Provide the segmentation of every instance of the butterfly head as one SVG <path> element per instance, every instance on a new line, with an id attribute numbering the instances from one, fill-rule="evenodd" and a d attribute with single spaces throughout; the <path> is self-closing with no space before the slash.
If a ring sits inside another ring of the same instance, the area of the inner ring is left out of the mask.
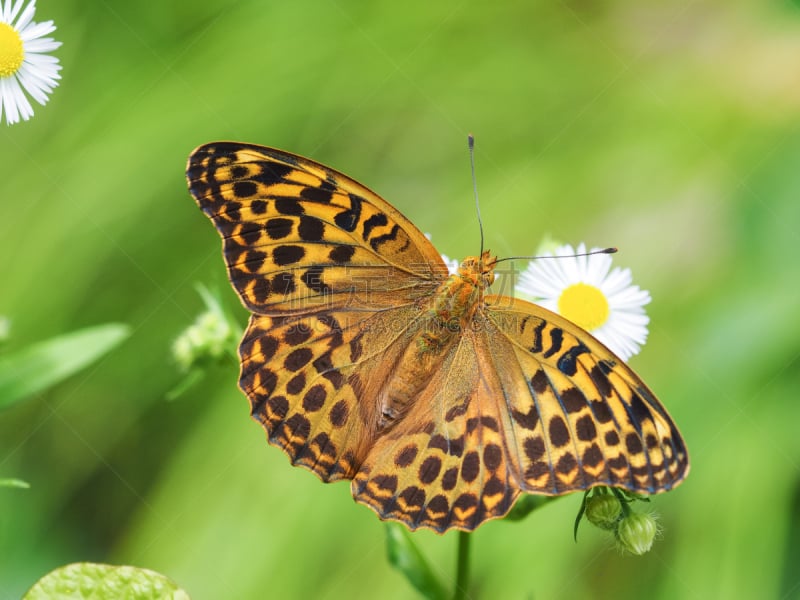
<path id="1" fill-rule="evenodd" d="M 474 256 L 466 257 L 462 262 L 458 271 L 459 276 L 468 281 L 477 287 L 484 288 L 488 288 L 495 280 L 494 269 L 497 261 L 497 257 L 491 255 L 489 250 L 483 252 L 480 257 Z"/>

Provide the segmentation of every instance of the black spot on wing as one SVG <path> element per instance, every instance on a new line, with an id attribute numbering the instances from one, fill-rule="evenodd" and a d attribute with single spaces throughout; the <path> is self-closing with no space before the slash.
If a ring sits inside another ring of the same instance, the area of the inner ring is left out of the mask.
<path id="1" fill-rule="evenodd" d="M 285 357 L 284 362 L 284 368 L 290 371 L 297 371 L 307 364 L 313 357 L 312 351 L 308 348 L 303 347 L 294 350 Z"/>
<path id="2" fill-rule="evenodd" d="M 373 228 L 378 227 L 385 226 L 388 222 L 386 215 L 382 213 L 378 213 L 373 215 L 364 221 L 362 238 L 366 241 L 369 237 Z"/>
<path id="3" fill-rule="evenodd" d="M 607 397 L 611 397 L 613 389 L 607 376 L 607 374 L 602 367 L 600 363 L 598 363 L 592 367 L 592 368 L 589 372 L 591 379 L 602 396 Z"/>
<path id="4" fill-rule="evenodd" d="M 350 261 L 355 253 L 356 247 L 349 245 L 338 245 L 329 252 L 329 258 L 333 261 L 340 264 L 346 263 Z"/>
<path id="5" fill-rule="evenodd" d="M 634 392 L 631 401 L 631 408 L 634 418 L 638 424 L 640 424 L 645 421 L 652 421 L 652 415 L 640 396 Z M 641 429 L 640 425 L 638 429 Z"/>
<path id="6" fill-rule="evenodd" d="M 555 327 L 550 331 L 551 343 L 550 347 L 545 353 L 544 351 L 543 357 L 548 358 L 553 355 L 560 351 L 563 340 L 563 330 L 559 328 Z"/>
<path id="7" fill-rule="evenodd" d="M 258 189 L 256 183 L 249 181 L 238 181 L 233 184 L 233 191 L 234 195 L 240 198 L 245 198 L 250 197 L 255 195 Z"/>
<path id="8" fill-rule="evenodd" d="M 418 452 L 417 446 L 412 444 L 403 448 L 394 458 L 395 465 L 399 467 L 404 468 L 412 464 L 416 457 Z"/>
<path id="9" fill-rule="evenodd" d="M 283 181 L 286 176 L 296 170 L 293 166 L 277 163 L 261 163 L 263 168 L 262 168 L 261 172 L 253 176 L 253 179 L 267 185 L 271 185 Z"/>
<path id="10" fill-rule="evenodd" d="M 324 235 L 324 223 L 320 220 L 312 217 L 302 216 L 298 227 L 298 232 L 302 240 L 308 242 L 319 241 L 323 239 Z"/>
<path id="11" fill-rule="evenodd" d="M 641 440 L 638 435 L 633 433 L 629 433 L 625 438 L 625 442 L 628 452 L 632 454 L 638 454 L 643 452 L 643 446 Z"/>
<path id="12" fill-rule="evenodd" d="M 305 251 L 302 246 L 285 245 L 283 246 L 278 246 L 273 252 L 273 262 L 279 266 L 283 266 L 299 262 L 305 256 Z"/>
<path id="13" fill-rule="evenodd" d="M 303 273 L 301 277 L 302 280 L 308 288 L 320 294 L 330 294 L 332 291 L 330 287 L 323 281 L 322 276 L 325 268 L 317 266 L 313 266 Z"/>
<path id="14" fill-rule="evenodd" d="M 541 353 L 543 348 L 542 341 L 542 332 L 546 325 L 545 321 L 541 321 L 538 325 L 535 326 L 533 331 L 534 335 L 533 343 L 530 349 L 531 352 L 536 354 Z"/>
<path id="15" fill-rule="evenodd" d="M 531 379 L 531 386 L 533 390 L 536 394 L 542 394 L 546 392 L 550 387 L 550 383 L 548 378 L 543 369 L 538 369 L 534 375 Z"/>
<path id="16" fill-rule="evenodd" d="M 291 233 L 293 225 L 293 221 L 286 218 L 273 218 L 266 222 L 264 229 L 269 237 L 274 240 L 285 238 Z"/>
<path id="17" fill-rule="evenodd" d="M 396 223 L 389 233 L 382 235 L 370 240 L 370 244 L 374 251 L 378 251 L 380 246 L 385 242 L 395 240 L 400 229 Z"/>
<path id="18" fill-rule="evenodd" d="M 339 428 L 343 426 L 347 422 L 349 415 L 349 409 L 346 401 L 340 399 L 331 409 L 329 416 L 329 420 L 334 427 Z"/>
<path id="19" fill-rule="evenodd" d="M 555 446 L 559 448 L 567 444 L 570 440 L 570 435 L 565 422 L 562 417 L 556 415 L 551 420 L 549 426 L 550 442 Z"/>
<path id="20" fill-rule="evenodd" d="M 327 398 L 327 393 L 324 386 L 320 384 L 317 384 L 310 388 L 306 393 L 303 400 L 303 406 L 306 411 L 311 412 L 316 412 L 322 408 Z"/>
<path id="21" fill-rule="evenodd" d="M 534 437 L 525 439 L 523 446 L 526 455 L 531 462 L 535 462 L 541 459 L 545 455 L 546 451 L 545 443 L 541 437 Z"/>
<path id="22" fill-rule="evenodd" d="M 558 358 L 557 366 L 560 371 L 566 375 L 573 376 L 577 371 L 577 359 L 580 354 L 589 353 L 589 349 L 581 342 L 580 342 L 571 348 L 561 356 Z"/>
<path id="23" fill-rule="evenodd" d="M 274 207 L 278 213 L 286 215 L 298 216 L 303 214 L 304 210 L 300 202 L 295 197 L 275 197 L 274 202 Z"/>
<path id="24" fill-rule="evenodd" d="M 283 272 L 278 272 L 270 281 L 270 288 L 272 293 L 285 296 L 294 293 L 295 289 L 295 281 L 293 276 L 291 273 Z"/>
<path id="25" fill-rule="evenodd" d="M 428 456 L 423 462 L 419 470 L 418 477 L 421 483 L 426 484 L 431 484 L 437 479 L 440 473 L 442 465 L 442 462 L 440 458 L 436 456 Z"/>
<path id="26" fill-rule="evenodd" d="M 330 203 L 332 196 L 332 191 L 329 189 L 323 189 L 319 187 L 306 187 L 301 191 L 300 195 L 303 199 L 319 203 Z"/>
<path id="27" fill-rule="evenodd" d="M 242 165 L 236 165 L 231 168 L 231 179 L 241 179 L 245 177 L 249 174 L 249 169 Z"/>
<path id="28" fill-rule="evenodd" d="M 350 209 L 340 212 L 334 217 L 334 221 L 338 227 L 346 231 L 351 232 L 355 230 L 362 212 L 362 198 L 355 194 L 349 194 L 350 205 Z"/>

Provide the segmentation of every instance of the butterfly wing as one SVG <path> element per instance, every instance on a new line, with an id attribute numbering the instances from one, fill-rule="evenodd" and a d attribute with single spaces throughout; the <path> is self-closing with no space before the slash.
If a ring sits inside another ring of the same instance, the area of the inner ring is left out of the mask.
<path id="1" fill-rule="evenodd" d="M 511 425 L 509 439 L 513 439 L 519 486 L 526 492 L 555 495 L 599 485 L 616 486 L 638 493 L 653 494 L 669 490 L 683 480 L 689 469 L 687 450 L 677 428 L 665 409 L 645 384 L 626 364 L 592 336 L 569 321 L 536 305 L 520 300 L 490 295 L 486 300 L 485 318 L 487 343 L 494 350 L 495 362 L 504 392 Z"/>
<path id="2" fill-rule="evenodd" d="M 410 343 L 409 325 L 420 315 L 419 303 L 429 297 L 448 271 L 436 249 L 416 227 L 386 201 L 348 177 L 318 163 L 275 149 L 233 142 L 215 142 L 197 148 L 189 158 L 187 177 L 192 195 L 223 237 L 223 252 L 231 282 L 244 304 L 253 314 L 239 349 L 242 363 L 240 387 L 249 398 L 253 416 L 265 427 L 270 443 L 281 447 L 295 464 L 309 469 L 325 481 L 353 477 L 371 442 L 377 420 L 374 396 L 363 394 L 361 374 L 367 381 L 385 380 L 404 348 Z"/>
<path id="3" fill-rule="evenodd" d="M 412 530 L 422 527 L 442 533 L 452 528 L 470 531 L 488 519 L 500 517 L 507 513 L 519 493 L 509 442 L 505 437 L 511 430 L 507 416 L 502 409 L 503 390 L 501 381 L 491 361 L 491 353 L 479 331 L 465 330 L 454 348 L 446 356 L 441 366 L 418 395 L 412 409 L 396 427 L 377 440 L 366 457 L 352 484 L 352 492 L 356 500 L 372 508 L 381 518 L 401 521 Z"/>
<path id="4" fill-rule="evenodd" d="M 411 414 L 371 448 L 353 482 L 353 495 L 385 519 L 399 520 L 412 529 L 424 527 L 440 532 L 453 528 L 470 531 L 486 520 L 506 515 L 520 491 L 555 496 L 600 485 L 614 486 L 649 495 L 665 491 L 678 484 L 689 471 L 685 445 L 669 415 L 637 375 L 598 341 L 572 323 L 531 303 L 490 295 L 485 309 L 477 313 L 472 327 L 463 331 L 458 345 L 420 395 Z"/>
<path id="5" fill-rule="evenodd" d="M 324 481 L 352 479 L 377 436 L 379 415 L 377 385 L 389 379 L 404 350 L 412 341 L 411 325 L 418 314 L 417 307 L 410 305 L 383 312 L 348 311 L 344 309 L 308 314 L 285 316 L 253 315 L 240 347 L 241 365 L 240 387 L 251 401 L 251 415 L 265 427 L 270 443 L 283 449 L 294 465 L 305 467 L 315 473 Z"/>
<path id="6" fill-rule="evenodd" d="M 341 173 L 302 157 L 268 147 L 232 142 L 214 142 L 197 148 L 188 159 L 187 176 L 190 190 L 201 209 L 212 221 L 223 239 L 223 252 L 231 282 L 248 310 L 257 314 L 288 314 L 332 309 L 343 306 L 377 310 L 391 308 L 429 294 L 447 274 L 447 268 L 433 246 L 417 228 L 397 210 L 370 190 Z"/>

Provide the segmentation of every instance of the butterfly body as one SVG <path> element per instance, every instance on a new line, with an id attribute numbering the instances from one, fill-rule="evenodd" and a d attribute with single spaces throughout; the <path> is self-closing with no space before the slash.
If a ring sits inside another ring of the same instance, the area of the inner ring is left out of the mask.
<path id="1" fill-rule="evenodd" d="M 576 325 L 536 305 L 510 297 L 488 294 L 497 260 L 488 253 L 465 259 L 456 274 L 450 276 L 439 253 L 418 229 L 394 207 L 358 182 L 317 162 L 276 149 L 232 142 L 213 142 L 192 152 L 187 170 L 190 192 L 220 233 L 230 281 L 252 315 L 240 347 L 240 386 L 250 401 L 252 416 L 264 426 L 270 443 L 281 448 L 294 464 L 312 471 L 325 482 L 350 478 L 352 495 L 384 518 L 441 532 L 451 529 L 471 530 L 487 520 L 505 515 L 521 492 L 558 495 L 599 485 L 615 486 L 646 495 L 666 491 L 682 481 L 689 469 L 685 445 L 668 413 L 638 376 L 608 349 Z"/>
<path id="2" fill-rule="evenodd" d="M 417 337 L 408 346 L 393 372 L 392 378 L 385 387 L 385 396 L 379 399 L 381 417 L 377 426 L 381 432 L 387 429 L 407 411 L 441 365 L 442 360 L 465 329 L 469 327 L 482 301 L 485 289 L 494 280 L 493 267 L 496 260 L 487 251 L 481 258 L 469 257 L 464 260 L 457 273 L 452 274 L 443 281 L 431 296 L 420 302 L 423 306 L 420 310 L 421 316 L 413 328 L 417 330 Z"/>

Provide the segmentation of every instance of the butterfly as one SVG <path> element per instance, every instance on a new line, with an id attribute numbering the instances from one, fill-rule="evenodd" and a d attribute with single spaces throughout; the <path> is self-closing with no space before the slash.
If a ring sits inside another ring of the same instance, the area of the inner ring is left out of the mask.
<path id="1" fill-rule="evenodd" d="M 294 464 L 314 472 L 323 482 L 350 479 L 353 497 L 385 519 L 403 522 L 409 529 L 472 530 L 485 521 L 505 516 L 521 493 L 560 495 L 604 484 L 647 495 L 667 491 L 682 481 L 689 469 L 687 450 L 676 426 L 657 398 L 625 363 L 583 329 L 544 308 L 516 298 L 489 294 L 497 259 L 488 252 L 464 259 L 457 274 L 449 275 L 443 259 L 425 235 L 394 207 L 357 181 L 317 162 L 277 149 L 237 142 L 214 142 L 198 147 L 188 159 L 187 176 L 190 193 L 222 237 L 224 258 L 231 283 L 251 316 L 239 349 L 241 368 L 239 386 L 249 399 L 252 416 L 263 425 L 270 443 L 281 448 Z"/>

